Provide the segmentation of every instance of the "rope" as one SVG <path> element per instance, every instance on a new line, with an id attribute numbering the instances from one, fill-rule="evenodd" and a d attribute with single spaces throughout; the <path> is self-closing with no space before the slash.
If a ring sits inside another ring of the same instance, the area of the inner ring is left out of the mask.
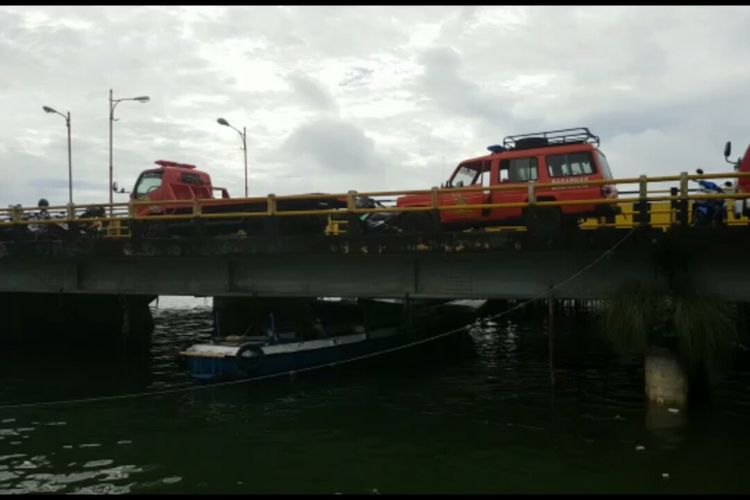
<path id="1" fill-rule="evenodd" d="M 163 390 L 98 397 L 4 405 L 0 405 L 0 410 L 71 404 L 89 403 L 121 400 L 160 395 L 175 394 L 183 392 L 196 391 L 210 388 L 231 386 L 292 375 L 345 364 L 405 349 L 442 338 L 470 328 L 474 324 L 470 324 L 433 336 L 395 347 L 356 357 L 301 369 L 237 380 L 200 385 L 189 383 Z M 535 296 L 511 308 L 486 318 L 490 320 L 506 315 L 548 295 L 550 291 L 560 287 L 575 279 L 609 255 L 635 232 L 637 228 L 632 228 L 624 237 L 590 263 L 585 266 L 569 277 Z"/>

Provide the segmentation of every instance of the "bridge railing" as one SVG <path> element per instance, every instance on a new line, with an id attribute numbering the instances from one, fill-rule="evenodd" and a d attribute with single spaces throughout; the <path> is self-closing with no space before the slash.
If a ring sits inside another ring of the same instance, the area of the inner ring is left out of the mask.
<path id="1" fill-rule="evenodd" d="M 44 212 L 38 207 L 11 206 L 0 209 L 0 229 L 15 226 L 71 225 L 86 230 L 103 230 L 110 237 L 129 237 L 127 229 L 132 221 L 151 221 L 285 217 L 317 215 L 338 216 L 344 215 L 353 216 L 377 213 L 438 212 L 511 208 L 609 205 L 622 207 L 623 219 L 632 218 L 631 222 L 616 221 L 608 223 L 600 221 L 590 227 L 618 227 L 632 224 L 666 226 L 685 220 L 690 203 L 699 200 L 733 200 L 750 198 L 750 193 L 696 194 L 696 189 L 689 189 L 689 181 L 750 177 L 750 173 L 728 172 L 700 175 L 684 172 L 675 176 L 644 176 L 626 178 L 548 183 L 528 182 L 524 183 L 425 189 L 358 192 L 323 194 L 269 195 L 261 197 L 173 200 L 156 201 L 140 200 L 112 204 L 112 217 L 108 216 L 110 203 L 49 206 Z M 537 195 L 541 192 L 547 197 L 555 190 L 563 191 L 573 187 L 599 187 L 630 185 L 638 189 L 624 192 L 636 196 L 566 200 L 538 200 Z M 332 201 L 337 207 L 296 210 L 280 209 L 279 201 Z M 441 195 L 482 193 L 488 203 L 441 203 Z M 430 204 L 421 206 L 399 207 L 394 204 L 394 198 L 406 195 L 429 195 Z M 525 201 L 492 203 L 492 194 L 499 192 L 524 192 Z M 357 207 L 357 200 L 363 197 L 371 198 L 382 204 L 373 208 Z M 655 189 L 650 186 L 669 182 L 678 183 L 670 189 Z M 234 207 L 230 212 L 211 213 L 210 207 Z M 652 215 L 669 214 L 658 221 L 652 221 Z M 740 223 L 747 224 L 748 220 L 744 217 Z"/>

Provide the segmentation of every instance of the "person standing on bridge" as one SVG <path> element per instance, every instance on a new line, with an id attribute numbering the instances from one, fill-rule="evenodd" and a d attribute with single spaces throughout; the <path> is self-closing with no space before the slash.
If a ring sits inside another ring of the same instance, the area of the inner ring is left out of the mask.
<path id="1" fill-rule="evenodd" d="M 36 218 L 46 220 L 51 218 L 51 217 L 48 211 L 49 203 L 45 198 L 41 198 L 38 203 L 39 211 Z"/>
<path id="2" fill-rule="evenodd" d="M 48 200 L 42 197 L 38 202 L 38 212 L 30 214 L 28 217 L 29 220 L 48 220 L 52 218 L 48 210 L 49 204 Z M 37 235 L 46 232 L 49 228 L 44 224 L 29 224 L 28 227 L 29 230 Z"/>
<path id="3" fill-rule="evenodd" d="M 734 219 L 739 219 L 742 213 L 742 207 L 745 200 L 739 200 L 731 198 L 727 198 L 725 202 L 727 206 L 732 208 L 732 211 L 734 215 Z M 725 181 L 723 187 L 723 192 L 727 194 L 732 194 L 736 193 L 736 189 L 735 184 L 729 181 Z"/>

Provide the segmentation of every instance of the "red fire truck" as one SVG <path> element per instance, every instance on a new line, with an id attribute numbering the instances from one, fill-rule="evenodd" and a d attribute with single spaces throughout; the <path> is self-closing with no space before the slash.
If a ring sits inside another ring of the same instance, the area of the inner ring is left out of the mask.
<path id="1" fill-rule="evenodd" d="M 598 148 L 600 139 L 585 128 L 573 128 L 505 137 L 502 144 L 488 147 L 490 154 L 461 161 L 443 187 L 454 188 L 451 192 L 439 193 L 439 206 L 452 206 L 509 203 L 524 203 L 529 201 L 529 183 L 544 185 L 534 189 L 535 201 L 556 201 L 593 200 L 616 198 L 618 193 L 614 185 L 577 186 L 569 185 L 574 182 L 613 179 L 605 154 Z M 471 227 L 517 224 L 529 225 L 543 212 L 548 224 L 557 225 L 576 224 L 582 219 L 589 216 L 613 218 L 619 209 L 613 204 L 577 204 L 550 207 L 534 212 L 523 206 L 491 209 L 473 208 L 438 211 L 440 226 L 457 229 Z M 429 212 L 405 212 L 399 225 L 405 230 L 424 231 L 434 222 Z M 402 196 L 397 201 L 397 207 L 432 207 L 432 197 L 428 193 Z M 491 190 L 481 188 L 506 185 L 509 189 Z"/>

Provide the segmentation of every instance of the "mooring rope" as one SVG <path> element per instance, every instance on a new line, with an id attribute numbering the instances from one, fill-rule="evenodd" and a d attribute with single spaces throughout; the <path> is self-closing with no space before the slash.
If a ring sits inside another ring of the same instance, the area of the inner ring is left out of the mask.
<path id="1" fill-rule="evenodd" d="M 197 385 L 193 382 L 188 383 L 161 390 L 116 395 L 64 400 L 60 400 L 4 405 L 0 405 L 0 410 L 50 406 L 59 405 L 102 402 L 181 393 L 219 387 L 223 387 L 270 379 L 327 368 L 362 360 L 405 349 L 443 338 L 461 331 L 470 329 L 475 323 L 471 323 L 440 334 L 391 348 L 343 360 L 285 372 L 235 380 Z M 522 308 L 535 301 L 549 296 L 551 291 L 561 287 L 583 274 L 609 255 L 635 232 L 638 228 L 634 227 L 621 239 L 591 262 L 577 271 L 572 275 L 531 298 L 497 314 L 484 318 L 486 320 L 496 319 Z"/>

